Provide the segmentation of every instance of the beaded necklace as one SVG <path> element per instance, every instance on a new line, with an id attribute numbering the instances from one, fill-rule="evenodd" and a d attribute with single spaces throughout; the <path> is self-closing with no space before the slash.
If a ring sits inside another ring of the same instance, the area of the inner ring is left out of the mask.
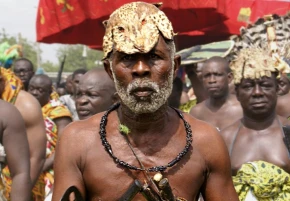
<path id="1" fill-rule="evenodd" d="M 163 172 L 168 168 L 173 166 L 179 162 L 188 152 L 192 143 L 192 133 L 191 126 L 187 123 L 182 114 L 182 113 L 177 110 L 177 109 L 173 108 L 181 119 L 182 119 L 185 127 L 186 133 L 186 144 L 183 150 L 172 160 L 166 165 L 162 166 L 156 166 L 148 168 L 143 168 L 137 167 L 119 159 L 115 156 L 111 147 L 111 146 L 107 140 L 106 135 L 106 127 L 108 119 L 108 115 L 113 111 L 117 109 L 120 105 L 120 103 L 115 103 L 102 117 L 100 123 L 99 132 L 102 143 L 105 149 L 108 153 L 113 159 L 115 163 L 129 169 L 150 172 Z"/>

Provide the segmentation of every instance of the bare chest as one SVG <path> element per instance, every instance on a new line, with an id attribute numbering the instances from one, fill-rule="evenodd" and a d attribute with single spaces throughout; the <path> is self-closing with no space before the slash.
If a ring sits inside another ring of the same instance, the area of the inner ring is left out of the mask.
<path id="1" fill-rule="evenodd" d="M 231 112 L 230 107 L 221 108 L 217 110 L 211 110 L 207 108 L 204 110 L 202 116 L 201 115 L 201 120 L 203 120 L 207 122 L 220 129 L 221 130 L 232 124 L 242 117 L 239 115 L 241 114 L 237 114 L 232 110 Z"/>
<path id="2" fill-rule="evenodd" d="M 87 188 L 87 200 L 118 200 L 128 189 L 137 178 L 143 186 L 145 183 L 150 184 L 150 180 L 157 172 L 148 172 L 132 170 L 114 162 L 114 161 L 105 150 L 99 147 L 98 149 L 89 151 L 86 157 L 86 163 L 83 172 L 84 181 Z M 171 187 L 175 195 L 190 200 L 194 200 L 198 197 L 201 186 L 205 180 L 206 168 L 201 156 L 193 147 L 184 158 L 171 168 L 162 173 L 164 177 L 168 178 Z M 170 146 L 166 146 L 157 150 L 155 154 L 147 154 L 146 151 L 135 148 L 134 149 L 139 159 L 146 168 L 149 168 L 155 166 L 165 165 L 177 156 L 183 147 L 178 145 L 175 147 L 169 142 Z M 112 147 L 114 151 L 114 155 L 119 159 L 133 166 L 140 167 L 139 163 L 126 143 L 120 140 L 117 145 L 112 141 Z M 141 193 L 138 193 L 133 200 L 146 200 Z M 99 144 L 98 146 L 103 146 Z"/>
<path id="3" fill-rule="evenodd" d="M 283 141 L 283 137 L 280 128 L 271 130 L 268 134 L 263 135 L 247 133 L 242 132 L 238 135 L 231 152 L 231 159 L 232 169 L 235 174 L 244 163 L 261 160 L 271 163 L 278 166 L 282 168 L 290 174 L 290 162 L 287 149 Z"/>

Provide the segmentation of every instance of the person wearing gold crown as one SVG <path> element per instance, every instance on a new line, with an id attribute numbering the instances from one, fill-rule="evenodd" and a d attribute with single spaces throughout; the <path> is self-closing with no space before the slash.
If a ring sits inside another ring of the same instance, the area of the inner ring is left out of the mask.
<path id="1" fill-rule="evenodd" d="M 173 40 L 174 33 L 170 22 L 164 13 L 158 9 L 158 5 L 141 2 L 133 2 L 122 6 L 111 14 L 109 20 L 105 22 L 106 31 L 103 44 L 104 54 L 104 66 L 109 75 L 114 81 L 120 102 L 112 106 L 108 111 L 97 114 L 86 120 L 74 122 L 65 129 L 57 145 L 55 163 L 55 181 L 53 201 L 59 201 L 64 194 L 63 200 L 69 200 L 68 196 L 72 191 L 78 200 L 149 200 L 153 201 L 170 200 L 197 200 L 201 192 L 206 201 L 238 201 L 230 175 L 230 161 L 224 142 L 214 127 L 168 106 L 167 99 L 171 93 L 173 79 L 180 64 L 180 57 L 175 55 L 175 46 Z"/>
<path id="2" fill-rule="evenodd" d="M 230 66 L 234 74 L 234 78 L 237 98 L 240 102 L 243 110 L 243 117 L 239 120 L 221 132 L 226 143 L 230 154 L 234 185 L 241 201 L 250 201 L 254 200 L 269 201 L 276 200 L 274 201 L 290 200 L 290 162 L 289 158 L 290 150 L 290 140 L 283 126 L 290 123 L 287 119 L 277 115 L 275 109 L 277 101 L 278 84 L 278 80 L 277 76 L 281 75 L 288 67 L 287 63 L 276 57 L 271 57 L 269 52 L 263 49 L 255 47 L 249 47 L 241 50 L 237 57 L 231 62 Z"/>

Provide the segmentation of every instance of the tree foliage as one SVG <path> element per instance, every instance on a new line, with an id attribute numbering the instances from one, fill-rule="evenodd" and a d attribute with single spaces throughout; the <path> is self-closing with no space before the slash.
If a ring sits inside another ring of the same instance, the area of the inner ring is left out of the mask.
<path id="1" fill-rule="evenodd" d="M 57 57 L 59 61 L 59 64 L 61 64 L 65 55 L 66 55 L 66 57 L 64 67 L 64 71 L 69 72 L 71 72 L 79 68 L 85 68 L 88 70 L 98 66 L 95 61 L 99 61 L 102 59 L 103 53 L 103 52 L 91 49 L 85 46 L 86 50 L 86 57 L 83 57 L 84 46 L 82 45 L 66 45 L 61 47 L 57 50 Z"/>
<path id="2" fill-rule="evenodd" d="M 36 68 L 37 60 L 37 47 L 35 44 L 35 43 L 29 41 L 25 38 L 23 38 L 19 35 L 18 37 L 12 36 L 6 33 L 5 29 L 2 29 L 1 33 L 0 34 L 0 43 L 5 42 L 7 42 L 11 45 L 18 44 L 22 45 L 23 54 L 23 58 L 24 57 L 32 61 Z M 40 52 L 41 54 L 41 51 Z"/>

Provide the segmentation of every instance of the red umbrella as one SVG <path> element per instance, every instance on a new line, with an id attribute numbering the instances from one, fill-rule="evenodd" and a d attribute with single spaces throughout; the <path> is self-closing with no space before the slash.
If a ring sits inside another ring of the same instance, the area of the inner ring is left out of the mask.
<path id="1" fill-rule="evenodd" d="M 129 2 L 133 2 L 135 0 L 44 0 L 40 0 L 39 3 L 36 27 L 37 27 L 37 41 L 47 43 L 82 44 L 92 46 L 97 49 L 101 49 L 104 32 L 104 28 L 102 22 L 107 19 L 111 13 L 122 5 Z M 239 28 L 243 23 L 236 21 L 240 8 L 244 6 L 252 6 L 253 13 L 261 14 L 265 14 L 264 10 L 255 9 L 257 7 L 273 1 L 257 0 L 255 1 L 243 0 L 167 0 L 163 4 L 162 9 L 173 23 L 174 31 L 179 33 L 176 39 L 178 49 L 182 49 L 197 44 L 202 44 L 210 42 L 223 40 L 234 34 L 239 34 Z M 289 2 L 278 2 L 283 5 L 287 4 L 289 9 Z M 156 0 L 146 0 L 146 2 L 156 3 Z M 274 10 L 276 4 L 271 6 Z"/>
<path id="2" fill-rule="evenodd" d="M 41 42 L 50 43 L 83 44 L 93 46 L 96 48 L 101 48 L 102 44 L 102 40 L 104 33 L 104 29 L 102 21 L 106 20 L 113 11 L 125 3 L 132 2 L 134 0 L 65 0 L 58 0 L 54 1 L 50 0 L 40 0 L 39 3 L 37 19 L 37 41 Z M 179 32 L 180 37 L 177 38 L 179 44 L 188 43 L 188 35 L 191 39 L 192 36 L 196 35 L 194 31 L 203 29 L 222 22 L 227 19 L 217 11 L 221 4 L 216 0 L 168 0 L 163 3 L 162 9 L 168 16 L 171 21 L 172 21 L 175 32 Z M 210 41 L 225 34 L 229 35 L 225 30 L 225 32 L 210 39 L 206 39 L 205 42 Z M 145 2 L 156 2 L 156 0 L 148 0 Z"/>

